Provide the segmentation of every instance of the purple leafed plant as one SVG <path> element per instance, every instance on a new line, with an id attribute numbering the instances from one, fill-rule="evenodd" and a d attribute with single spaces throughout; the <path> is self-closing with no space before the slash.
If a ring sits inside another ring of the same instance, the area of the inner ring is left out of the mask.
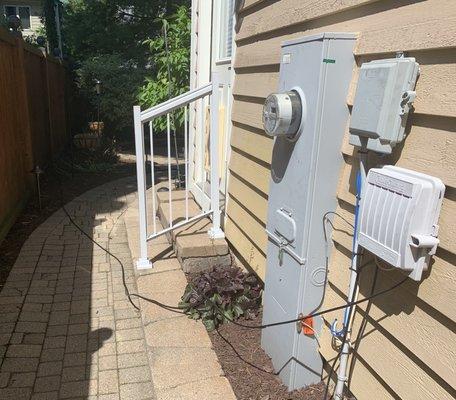
<path id="1" fill-rule="evenodd" d="M 234 266 L 226 267 L 216 266 L 211 271 L 201 273 L 193 277 L 188 284 L 182 297 L 179 305 L 190 318 L 197 319 L 201 319 L 208 331 L 212 331 L 225 321 L 231 321 L 243 316 L 248 319 L 256 314 L 261 303 L 262 286 L 258 279 L 252 274 L 245 273 L 239 268 Z"/>

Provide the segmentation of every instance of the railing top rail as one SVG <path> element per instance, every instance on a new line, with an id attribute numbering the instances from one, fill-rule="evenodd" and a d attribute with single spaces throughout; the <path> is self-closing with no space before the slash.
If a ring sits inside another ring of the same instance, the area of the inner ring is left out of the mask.
<path id="1" fill-rule="evenodd" d="M 183 94 L 141 112 L 141 121 L 146 122 L 170 112 L 178 108 L 212 93 L 213 86 L 211 82 L 203 86 L 189 91 Z"/>

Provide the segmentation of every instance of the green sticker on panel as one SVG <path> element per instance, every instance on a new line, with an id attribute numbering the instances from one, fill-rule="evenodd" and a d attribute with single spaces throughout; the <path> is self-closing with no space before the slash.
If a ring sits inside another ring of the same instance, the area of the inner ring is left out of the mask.
<path id="1" fill-rule="evenodd" d="M 323 59 L 323 62 L 326 63 L 334 64 L 336 61 L 335 59 L 325 59 L 327 58 Z"/>

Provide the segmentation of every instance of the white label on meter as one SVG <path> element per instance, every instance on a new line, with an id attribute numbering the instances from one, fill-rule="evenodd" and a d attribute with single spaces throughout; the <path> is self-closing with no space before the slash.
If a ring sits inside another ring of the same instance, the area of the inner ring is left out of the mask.
<path id="1" fill-rule="evenodd" d="M 283 64 L 287 64 L 291 63 L 291 54 L 289 53 L 285 53 L 287 54 L 284 54 L 282 58 L 282 62 Z"/>

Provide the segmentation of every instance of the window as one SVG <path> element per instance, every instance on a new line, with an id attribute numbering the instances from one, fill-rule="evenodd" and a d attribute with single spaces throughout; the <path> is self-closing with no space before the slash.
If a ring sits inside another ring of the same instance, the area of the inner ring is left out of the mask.
<path id="1" fill-rule="evenodd" d="M 234 9 L 234 0 L 222 0 L 220 3 L 220 26 L 219 49 L 219 59 L 226 59 L 231 58 L 232 52 L 232 41 Z"/>
<path id="2" fill-rule="evenodd" d="M 31 16 L 30 7 L 28 6 L 22 6 L 8 5 L 4 7 L 5 15 L 7 17 L 13 15 L 17 16 L 20 20 L 22 29 L 30 29 L 31 27 L 31 22 L 30 18 Z"/>

